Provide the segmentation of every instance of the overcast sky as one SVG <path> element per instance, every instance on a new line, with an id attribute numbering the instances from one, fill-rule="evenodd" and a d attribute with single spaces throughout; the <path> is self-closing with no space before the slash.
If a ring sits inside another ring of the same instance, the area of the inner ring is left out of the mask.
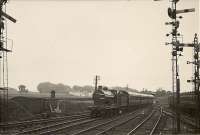
<path id="1" fill-rule="evenodd" d="M 69 85 L 93 85 L 93 79 L 96 74 L 101 76 L 100 84 L 111 86 L 125 86 L 129 83 L 129 87 L 135 88 L 140 90 L 143 88 L 154 90 L 160 87 L 171 91 L 171 46 L 165 46 L 165 42 L 171 40 L 164 35 L 171 31 L 171 27 L 164 25 L 165 21 L 171 21 L 167 15 L 167 9 L 170 5 L 168 0 L 164 0 L 161 2 L 153 2 L 153 0 L 145 0 L 119 1 L 115 0 L 109 1 L 83 1 L 53 1 L 45 0 L 41 1 L 33 0 L 26 1 L 22 0 L 11 0 L 7 5 L 7 12 L 18 20 L 17 24 L 8 23 L 8 37 L 14 40 L 13 52 L 9 56 L 9 86 L 16 88 L 21 84 L 25 84 L 29 90 L 36 91 L 37 83 L 49 81 L 53 83 L 61 83 Z M 198 0 L 181 0 L 178 4 L 178 9 L 189 8 L 196 8 L 196 12 L 183 15 L 184 17 L 181 21 L 180 31 L 184 36 L 184 42 L 193 42 L 194 33 L 198 33 L 198 24 L 199 18 L 198 11 L 199 7 Z M 192 59 L 192 50 L 186 47 L 180 60 L 181 91 L 186 91 L 191 90 L 191 84 L 187 84 L 186 80 L 191 78 L 192 69 L 191 65 L 187 65 L 186 61 Z"/>

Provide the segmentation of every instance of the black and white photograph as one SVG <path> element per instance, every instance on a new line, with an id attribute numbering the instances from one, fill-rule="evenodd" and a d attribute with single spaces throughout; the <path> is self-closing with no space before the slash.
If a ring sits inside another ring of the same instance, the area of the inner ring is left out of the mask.
<path id="1" fill-rule="evenodd" d="M 200 13 L 200 0 L 194 0 L 0 0 L 0 135 L 174 135 L 200 135 Z"/>

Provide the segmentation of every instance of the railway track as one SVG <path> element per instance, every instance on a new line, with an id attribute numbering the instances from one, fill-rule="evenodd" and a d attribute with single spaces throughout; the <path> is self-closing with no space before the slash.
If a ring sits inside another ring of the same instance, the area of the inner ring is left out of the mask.
<path id="1" fill-rule="evenodd" d="M 158 128 L 159 124 L 161 121 L 163 114 L 162 115 L 163 111 L 161 107 L 160 111 L 160 115 L 158 119 L 154 125 L 149 135 L 151 135 L 155 134 L 156 129 Z"/>
<path id="2" fill-rule="evenodd" d="M 142 116 L 142 112 L 140 111 L 136 111 L 123 115 L 119 116 L 112 119 L 109 119 L 103 122 L 99 122 L 94 125 L 89 127 L 89 128 L 84 129 L 77 132 L 77 131 L 69 135 L 72 135 L 99 135 L 105 133 L 113 128 L 114 128 L 123 124 L 140 116 L 141 114 Z"/>
<path id="3" fill-rule="evenodd" d="M 32 134 L 42 135 L 49 134 L 53 134 L 57 132 L 71 127 L 76 126 L 90 122 L 97 120 L 95 119 L 91 119 L 90 116 L 86 116 L 84 117 L 75 119 L 62 122 L 57 122 L 59 123 L 52 124 L 38 128 L 31 129 L 25 130 L 21 132 L 16 133 L 15 135 L 19 135 Z"/>
<path id="4" fill-rule="evenodd" d="M 39 119 L 31 120 L 16 122 L 12 122 L 8 123 L 0 124 L 0 129 L 3 129 L 0 132 L 1 133 L 9 132 L 9 133 L 21 131 L 25 129 L 32 128 L 36 128 L 43 125 L 47 125 L 51 123 L 56 123 L 61 121 L 70 120 L 83 117 L 88 116 L 89 116 L 89 112 L 84 112 L 82 113 L 83 114 L 79 113 L 72 115 L 59 117 L 55 117 L 47 119 L 48 118 L 43 119 Z"/>
<path id="5" fill-rule="evenodd" d="M 141 135 L 142 134 L 148 135 L 146 134 L 152 135 L 156 132 L 155 131 L 159 124 L 162 117 L 162 108 L 160 111 L 154 110 L 146 117 L 140 122 L 130 131 L 126 134 L 128 135 L 137 134 Z"/>
<path id="6" fill-rule="evenodd" d="M 181 125 L 181 129 L 182 133 L 187 133 L 191 134 L 196 132 L 197 130 L 198 132 L 198 129 L 196 125 L 195 120 L 185 115 L 181 114 L 181 120 L 180 118 Z M 167 111 L 163 111 L 164 114 L 169 117 L 173 119 L 172 120 L 176 118 L 176 114 L 175 114 L 172 112 Z"/>
<path id="7" fill-rule="evenodd" d="M 32 130 L 26 130 L 22 132 L 18 132 L 18 133 L 14 135 L 18 135 L 30 134 L 45 135 L 63 134 L 72 135 L 82 135 L 86 134 L 89 135 L 98 134 L 102 134 L 102 133 L 112 129 L 113 128 L 129 121 L 140 116 L 140 114 L 141 116 L 143 111 L 139 110 L 137 110 L 137 111 L 125 114 L 119 116 L 115 116 L 111 118 L 94 118 L 86 117 L 69 121 L 61 122 L 55 124 L 47 125 L 49 126 L 44 126 L 40 128 L 30 129 Z M 101 130 L 98 129 L 102 128 L 101 129 Z"/>
<path id="8" fill-rule="evenodd" d="M 125 135 L 140 134 L 147 134 L 152 135 L 159 132 L 155 132 L 159 125 L 162 118 L 162 110 L 155 109 L 149 108 L 144 108 L 146 109 L 141 109 L 133 112 L 124 114 L 119 116 L 115 116 L 111 118 L 92 118 L 88 116 L 87 116 L 80 118 L 76 118 L 72 120 L 65 121 L 59 122 L 45 126 L 38 128 L 31 129 L 25 130 L 21 132 L 16 133 L 15 135 L 23 135 L 28 134 L 47 135 L 62 134 L 73 135 L 101 135 L 105 134 L 114 135 L 122 135 L 127 134 Z"/>
<path id="9" fill-rule="evenodd" d="M 66 116 L 59 117 L 55 117 L 42 119 L 36 119 L 32 120 L 20 121 L 14 122 L 4 123 L 0 123 L 0 127 L 3 128 L 10 128 L 17 127 L 17 128 L 21 126 L 26 126 L 36 124 L 45 123 L 53 121 L 53 122 L 57 120 L 61 120 L 70 118 L 83 116 L 86 115 L 87 115 L 91 112 L 81 112 L 83 113 L 79 113 Z"/>
<path id="10" fill-rule="evenodd" d="M 168 126 L 166 127 L 165 128 L 163 124 L 161 127 L 157 128 L 161 130 L 159 131 L 163 130 L 162 133 L 166 133 L 166 134 L 170 133 L 175 132 L 174 129 L 173 124 L 172 126 L 173 121 L 175 125 L 175 121 L 176 115 L 173 111 L 163 109 L 163 115 L 162 119 L 163 118 L 165 122 L 163 123 L 166 123 L 167 121 Z M 186 134 L 191 134 L 195 133 L 195 132 L 197 129 L 195 122 L 195 120 L 186 115 L 182 114 L 181 115 L 181 120 L 180 118 L 181 124 L 181 133 Z M 157 131 L 156 133 L 158 134 L 159 132 Z M 171 123 L 168 122 L 170 121 Z M 171 126 L 168 125 L 170 124 Z"/>
<path id="11" fill-rule="evenodd" d="M 183 115 L 181 115 L 181 122 L 186 125 L 189 125 L 191 127 L 196 128 L 196 126 L 194 120 L 193 120 L 187 116 Z M 165 111 L 163 111 L 164 114 L 171 117 L 171 118 L 175 118 L 175 114 L 171 112 Z"/>
<path id="12" fill-rule="evenodd" d="M 74 128 L 67 129 L 56 133 L 61 134 L 66 134 L 67 132 L 67 135 L 93 135 L 108 134 L 110 135 L 110 131 L 114 130 L 112 129 L 118 129 L 116 128 L 122 126 L 127 123 L 128 123 L 133 120 L 143 116 L 145 112 L 147 114 L 153 109 L 147 108 L 145 109 L 139 110 L 129 113 L 124 114 L 119 116 L 115 116 L 111 118 L 98 119 L 98 120 L 92 122 L 92 123 L 90 122 L 81 126 Z M 52 134 L 51 132 L 50 134 Z M 116 135 L 115 133 L 114 135 Z"/>

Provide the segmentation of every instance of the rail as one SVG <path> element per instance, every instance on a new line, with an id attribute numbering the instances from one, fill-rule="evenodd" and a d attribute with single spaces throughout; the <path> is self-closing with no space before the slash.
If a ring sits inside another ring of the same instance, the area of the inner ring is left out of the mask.
<path id="1" fill-rule="evenodd" d="M 123 117 L 125 117 L 123 115 L 121 116 L 116 118 L 103 123 L 98 124 L 94 126 L 88 128 L 80 131 L 72 134 L 73 135 L 80 135 L 91 130 L 95 129 L 99 127 L 110 123 L 118 120 Z M 104 133 L 110 130 L 115 127 L 120 125 L 133 119 L 139 116 L 141 113 L 139 113 L 139 114 L 133 117 L 132 117 L 129 119 L 123 122 L 118 124 L 106 129 L 106 130 L 103 131 L 95 135 L 99 135 Z M 127 115 L 131 115 L 136 113 L 139 111 L 135 111 L 130 113 Z"/>
<path id="2" fill-rule="evenodd" d="M 69 118 L 84 116 L 88 115 L 88 112 L 86 112 L 83 114 L 79 113 L 72 115 L 60 117 L 56 117 L 48 119 L 49 118 L 43 119 L 37 119 L 33 120 L 21 121 L 15 122 L 5 123 L 1 123 L 0 126 L 3 130 L 3 128 L 5 129 L 15 127 L 25 126 L 35 124 L 41 123 L 50 122 L 58 120 L 63 120 Z"/>
<path id="3" fill-rule="evenodd" d="M 134 119 L 140 115 L 139 113 L 138 115 L 134 116 L 134 117 L 120 123 L 110 127 L 111 128 L 108 128 L 105 130 L 95 135 L 100 135 L 105 133 L 116 127 L 117 127 L 129 121 Z"/>
<path id="4" fill-rule="evenodd" d="M 55 133 L 66 129 L 69 128 L 76 126 L 77 126 L 91 122 L 95 121 L 96 120 L 98 119 L 87 119 L 89 120 L 79 122 L 77 123 L 72 123 L 74 124 L 63 126 L 65 127 L 58 128 L 51 130 L 45 131 L 38 134 L 39 135 L 44 135 L 55 134 Z"/>
<path id="5" fill-rule="evenodd" d="M 131 135 L 132 134 L 140 127 L 147 121 L 150 119 L 155 112 L 156 111 L 152 111 L 150 115 L 149 115 L 140 123 L 133 129 L 128 133 L 127 134 L 127 135 Z"/>
<path id="6" fill-rule="evenodd" d="M 181 122 L 191 126 L 195 128 L 196 128 L 196 124 L 190 119 L 185 116 L 182 115 L 181 120 Z M 175 118 L 175 115 L 171 112 L 163 111 L 163 113 L 173 118 Z"/>
<path id="7" fill-rule="evenodd" d="M 76 122 L 86 120 L 90 117 L 85 116 L 87 117 L 83 118 L 81 118 L 65 122 L 62 122 L 46 126 L 38 128 L 28 130 L 17 133 L 14 135 L 29 134 L 38 134 L 45 133 L 47 132 L 43 130 L 46 130 L 51 131 L 49 129 L 57 127 L 64 125 L 66 125 Z M 37 133 L 38 132 L 40 133 Z"/>
<path id="8" fill-rule="evenodd" d="M 160 115 L 153 128 L 150 134 L 148 135 L 153 135 L 156 129 L 157 128 L 160 121 L 162 117 L 163 110 L 161 106 L 160 113 Z"/>

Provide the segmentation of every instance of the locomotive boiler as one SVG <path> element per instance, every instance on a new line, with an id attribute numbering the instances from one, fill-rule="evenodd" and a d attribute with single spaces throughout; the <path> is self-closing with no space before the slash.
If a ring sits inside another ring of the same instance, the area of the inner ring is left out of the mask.
<path id="1" fill-rule="evenodd" d="M 120 114 L 126 111 L 132 110 L 137 108 L 142 107 L 153 104 L 154 96 L 152 95 L 138 93 L 125 91 L 123 90 L 119 90 L 109 89 L 106 87 L 99 86 L 97 90 L 95 92 L 94 90 L 93 97 L 94 105 L 89 107 L 89 108 L 91 111 L 91 116 L 94 117 L 111 115 Z"/>

